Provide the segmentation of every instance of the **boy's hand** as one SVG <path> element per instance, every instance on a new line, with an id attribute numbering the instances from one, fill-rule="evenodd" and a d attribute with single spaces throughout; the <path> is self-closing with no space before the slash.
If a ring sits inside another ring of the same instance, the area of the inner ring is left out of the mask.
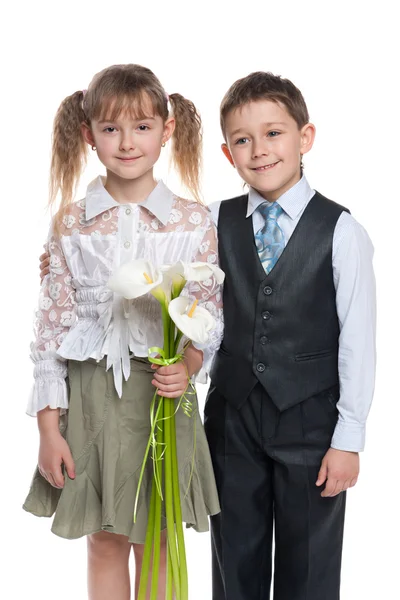
<path id="1" fill-rule="evenodd" d="M 359 460 L 359 454 L 355 452 L 350 452 L 338 450 L 330 448 L 323 459 L 316 484 L 317 486 L 321 486 L 326 482 L 325 488 L 321 495 L 323 497 L 333 497 L 355 485 L 357 481 L 360 469 Z"/>
<path id="2" fill-rule="evenodd" d="M 49 431 L 45 433 L 41 433 L 40 440 L 40 446 L 38 464 L 39 471 L 44 478 L 54 487 L 61 489 L 64 487 L 64 476 L 62 472 L 62 464 L 64 463 L 68 475 L 71 479 L 75 479 L 75 470 L 74 463 L 69 446 L 66 441 L 58 431 Z"/>
<path id="3" fill-rule="evenodd" d="M 46 275 L 50 273 L 49 269 L 50 257 L 46 250 L 39 258 L 40 264 L 40 275 L 41 281 L 43 280 Z"/>

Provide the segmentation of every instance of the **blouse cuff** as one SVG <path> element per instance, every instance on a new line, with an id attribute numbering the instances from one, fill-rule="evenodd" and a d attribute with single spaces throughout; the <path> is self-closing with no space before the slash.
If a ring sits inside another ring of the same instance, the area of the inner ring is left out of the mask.
<path id="1" fill-rule="evenodd" d="M 35 380 L 33 388 L 31 392 L 26 412 L 30 416 L 35 417 L 39 411 L 45 409 L 47 406 L 52 409 L 61 408 L 60 414 L 64 414 L 68 408 L 68 395 L 66 382 L 64 378 L 53 378 L 51 379 L 40 377 Z"/>
<path id="2" fill-rule="evenodd" d="M 208 348 L 204 348 L 203 345 L 192 342 L 193 347 L 203 352 L 203 362 L 201 367 L 199 371 L 193 375 L 194 380 L 196 383 L 207 384 L 208 380 L 208 374 L 210 370 L 216 351 Z"/>
<path id="3" fill-rule="evenodd" d="M 67 376 L 67 366 L 66 362 L 59 359 L 55 352 L 45 351 L 33 351 L 31 357 L 35 364 L 34 371 L 35 382 L 28 402 L 26 413 L 31 416 L 36 416 L 38 412 L 48 406 L 52 409 L 60 408 L 63 415 L 68 408 L 68 396 L 67 387 L 65 379 Z"/>

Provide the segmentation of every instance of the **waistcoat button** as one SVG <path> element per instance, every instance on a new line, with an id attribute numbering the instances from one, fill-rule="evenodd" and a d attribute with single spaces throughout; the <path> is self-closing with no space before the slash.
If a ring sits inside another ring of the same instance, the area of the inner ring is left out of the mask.
<path id="1" fill-rule="evenodd" d="M 271 295 L 273 291 L 271 287 L 269 286 L 265 286 L 263 290 L 264 294 L 268 296 L 269 295 Z"/>
<path id="2" fill-rule="evenodd" d="M 265 320 L 269 320 L 271 317 L 271 313 L 268 311 L 264 311 L 262 314 L 262 318 Z"/>
<path id="3" fill-rule="evenodd" d="M 265 371 L 266 366 L 262 363 L 258 363 L 256 369 L 257 367 L 257 371 L 261 373 Z"/>
<path id="4" fill-rule="evenodd" d="M 267 344 L 268 342 L 268 338 L 266 336 L 262 336 L 260 339 L 260 343 L 263 345 Z"/>

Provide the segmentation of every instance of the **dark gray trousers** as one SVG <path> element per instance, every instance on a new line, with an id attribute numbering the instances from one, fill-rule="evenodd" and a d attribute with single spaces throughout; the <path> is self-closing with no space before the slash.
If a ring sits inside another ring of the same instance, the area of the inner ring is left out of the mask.
<path id="1" fill-rule="evenodd" d="M 205 408 L 205 427 L 211 452 L 221 504 L 221 514 L 211 518 L 213 563 L 213 600 L 269 600 L 272 575 L 272 554 L 273 532 L 275 537 L 273 600 L 338 600 L 340 596 L 340 575 L 345 505 L 345 492 L 333 498 L 320 498 L 321 490 L 315 484 L 322 459 L 329 447 L 338 416 L 336 405 L 338 394 L 338 388 L 327 390 L 280 413 L 259 383 L 238 411 L 211 384 Z"/>

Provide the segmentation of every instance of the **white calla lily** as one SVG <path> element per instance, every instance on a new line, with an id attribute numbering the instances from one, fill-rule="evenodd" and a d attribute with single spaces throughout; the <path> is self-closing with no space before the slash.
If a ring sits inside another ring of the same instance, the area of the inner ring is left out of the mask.
<path id="1" fill-rule="evenodd" d="M 218 266 L 211 263 L 201 262 L 193 262 L 185 265 L 186 269 L 186 279 L 189 281 L 203 281 L 210 278 L 214 276 L 217 283 L 222 284 L 225 278 L 225 274 Z"/>
<path id="2" fill-rule="evenodd" d="M 185 281 L 194 281 L 198 282 L 206 280 L 214 276 L 218 284 L 222 283 L 224 281 L 225 275 L 223 271 L 217 266 L 211 263 L 205 262 L 184 263 L 183 261 L 180 261 L 170 267 L 166 265 L 161 268 L 163 271 L 166 277 L 173 279 L 178 276 L 182 277 Z"/>
<path id="3" fill-rule="evenodd" d="M 142 259 L 132 261 L 128 262 L 119 267 L 109 280 L 107 284 L 111 290 L 127 299 L 134 299 L 142 296 L 150 292 L 154 292 L 158 286 L 162 285 L 163 277 L 161 271 L 156 269 L 151 263 Z"/>
<path id="4" fill-rule="evenodd" d="M 181 296 L 171 301 L 168 308 L 169 314 L 178 329 L 187 337 L 196 343 L 203 344 L 207 342 L 209 338 L 209 332 L 215 328 L 216 323 L 209 311 L 202 307 L 197 306 L 197 300 L 194 304 L 187 296 Z"/>

